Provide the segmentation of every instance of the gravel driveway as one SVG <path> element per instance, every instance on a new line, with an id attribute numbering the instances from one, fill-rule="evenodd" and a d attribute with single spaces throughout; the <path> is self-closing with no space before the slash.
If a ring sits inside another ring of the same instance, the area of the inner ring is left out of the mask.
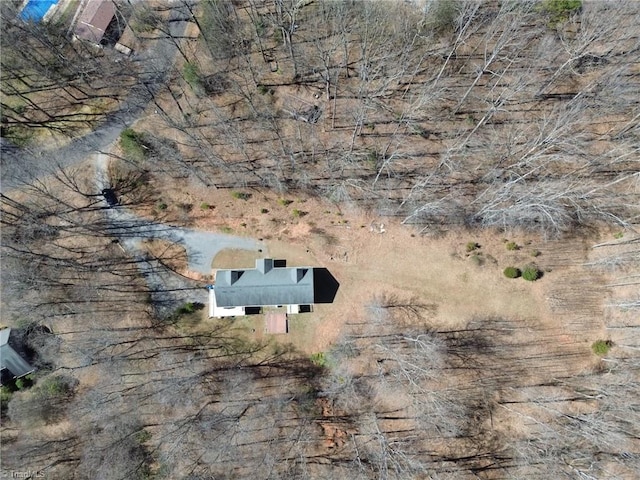
<path id="1" fill-rule="evenodd" d="M 183 228 L 155 222 L 139 217 L 122 206 L 106 209 L 105 211 L 110 221 L 110 233 L 115 237 L 119 238 L 122 245 L 129 248 L 139 248 L 139 240 L 157 238 L 182 245 L 187 253 L 189 270 L 204 274 L 211 274 L 211 261 L 219 251 L 229 248 L 243 249 L 257 251 L 265 246 L 253 239 L 225 234 Z M 105 154 L 100 153 L 95 156 L 97 192 L 109 187 L 107 175 L 108 160 Z"/>

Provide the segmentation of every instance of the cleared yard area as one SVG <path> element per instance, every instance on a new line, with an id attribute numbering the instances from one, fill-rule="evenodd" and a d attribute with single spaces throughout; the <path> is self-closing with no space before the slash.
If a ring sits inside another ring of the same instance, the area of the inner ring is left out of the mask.
<path id="1" fill-rule="evenodd" d="M 564 317 L 559 317 L 548 301 L 549 291 L 555 290 L 557 282 L 566 283 L 566 270 L 572 277 L 600 281 L 589 276 L 587 267 L 582 266 L 587 254 L 581 243 L 568 243 L 579 246 L 563 251 L 564 265 L 559 264 L 543 240 L 534 236 L 511 232 L 454 230 L 422 237 L 394 220 L 373 217 L 356 209 L 340 210 L 330 203 L 310 198 L 298 198 L 292 206 L 302 203 L 309 213 L 302 219 L 292 219 L 288 208 L 282 208 L 278 198 L 263 195 L 260 204 L 269 208 L 269 220 L 265 223 L 264 214 L 247 208 L 247 202 L 230 200 L 228 190 L 206 191 L 206 201 L 226 207 L 196 219 L 197 228 L 211 229 L 234 218 L 241 218 L 246 225 L 242 230 L 247 236 L 264 241 L 263 252 L 225 248 L 213 260 L 213 268 L 253 268 L 257 257 L 285 258 L 289 266 L 301 265 L 326 267 L 340 284 L 334 304 L 316 304 L 312 313 L 289 316 L 288 334 L 277 339 L 309 354 L 326 350 L 344 333 L 346 325 L 367 322 L 376 303 L 392 301 L 403 306 L 412 305 L 421 308 L 429 325 L 437 329 L 461 329 L 473 318 L 507 318 L 529 325 L 552 326 L 564 331 Z M 522 266 L 535 262 L 544 274 L 537 282 L 506 278 L 502 272 L 506 266 Z M 252 338 L 259 339 L 263 336 L 264 317 L 233 320 Z M 600 329 L 598 303 L 590 299 L 592 308 L 590 329 Z M 579 342 L 567 320 L 565 341 Z M 580 291 L 571 292 L 579 303 Z M 477 244 L 473 251 L 468 251 L 469 244 Z M 228 220 L 218 223 L 221 217 Z"/>

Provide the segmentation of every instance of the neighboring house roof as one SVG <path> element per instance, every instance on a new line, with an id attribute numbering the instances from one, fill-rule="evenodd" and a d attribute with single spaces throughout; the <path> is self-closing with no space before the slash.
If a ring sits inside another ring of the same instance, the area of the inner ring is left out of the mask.
<path id="1" fill-rule="evenodd" d="M 115 15 L 116 11 L 115 6 L 112 0 L 88 0 L 79 18 L 74 31 L 75 35 L 81 39 L 93 42 L 97 44 L 101 41 L 109 24 Z"/>
<path id="2" fill-rule="evenodd" d="M 35 370 L 19 353 L 21 346 L 15 343 L 11 334 L 12 330 L 13 329 L 7 328 L 0 331 L 0 370 L 7 369 L 16 379 L 32 372 Z"/>
<path id="3" fill-rule="evenodd" d="M 257 259 L 255 269 L 249 269 L 217 270 L 214 290 L 217 307 L 282 305 L 303 304 L 314 304 L 314 270 L 310 267 L 276 267 L 276 262 L 272 259 Z"/>

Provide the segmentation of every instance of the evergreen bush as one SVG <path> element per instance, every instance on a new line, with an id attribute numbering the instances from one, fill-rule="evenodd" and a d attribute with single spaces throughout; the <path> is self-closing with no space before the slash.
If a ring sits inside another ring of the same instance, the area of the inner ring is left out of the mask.
<path id="1" fill-rule="evenodd" d="M 523 269 L 522 274 L 522 278 L 528 281 L 534 281 L 540 278 L 541 274 L 541 271 L 534 265 L 528 265 Z"/>
<path id="2" fill-rule="evenodd" d="M 516 278 L 520 277 L 521 273 L 520 269 L 515 267 L 508 267 L 504 270 L 503 274 L 504 272 L 505 277 L 510 278 Z"/>

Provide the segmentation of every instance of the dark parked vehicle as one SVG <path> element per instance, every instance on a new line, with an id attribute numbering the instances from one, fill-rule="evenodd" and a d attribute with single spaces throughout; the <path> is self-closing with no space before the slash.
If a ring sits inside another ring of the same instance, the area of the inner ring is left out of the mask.
<path id="1" fill-rule="evenodd" d="M 119 201 L 116 195 L 114 190 L 110 188 L 106 188 L 102 190 L 102 194 L 109 207 L 113 207 L 119 205 Z"/>

